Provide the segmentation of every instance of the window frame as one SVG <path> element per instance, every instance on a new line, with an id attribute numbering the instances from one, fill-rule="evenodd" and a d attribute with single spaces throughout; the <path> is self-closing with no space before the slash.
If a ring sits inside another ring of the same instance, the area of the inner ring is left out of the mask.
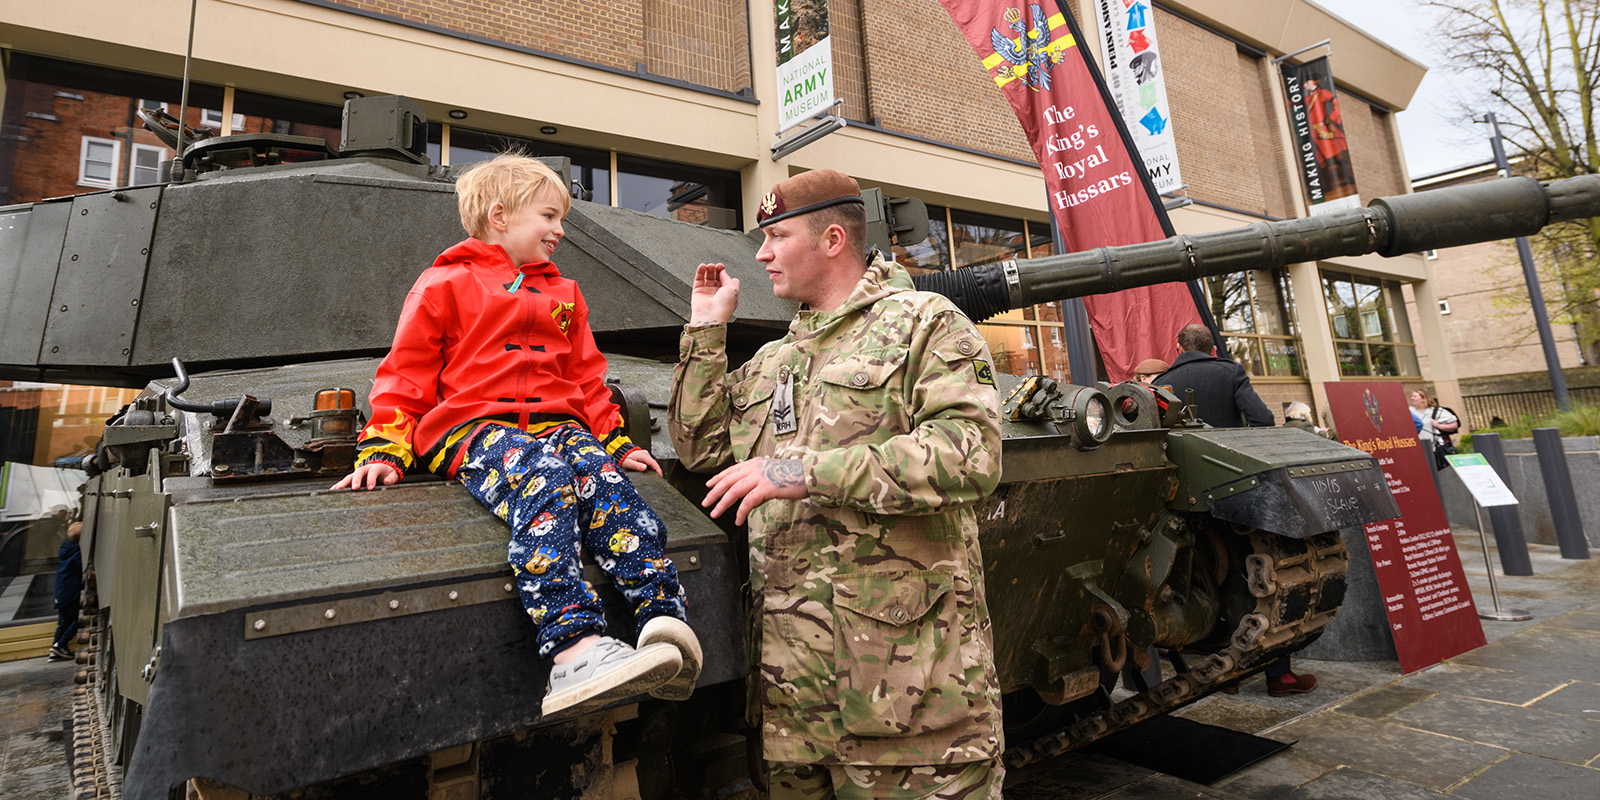
<path id="1" fill-rule="evenodd" d="M 81 186 L 106 189 L 116 188 L 119 169 L 122 142 L 118 139 L 84 135 L 81 138 L 78 175 L 77 183 Z M 91 144 L 109 144 L 112 148 L 109 173 L 110 177 L 104 180 L 89 178 L 86 173 L 86 167 L 89 162 L 89 152 Z"/>
<path id="2" fill-rule="evenodd" d="M 141 152 L 156 152 L 156 162 L 154 166 L 149 168 L 155 172 L 155 178 L 151 183 L 160 183 L 160 163 L 167 158 L 168 150 L 165 146 L 152 145 L 135 142 L 131 145 L 128 179 L 128 185 L 132 186 L 149 184 L 141 184 L 136 178 L 137 171 L 142 168 L 138 163 L 138 157 Z"/>

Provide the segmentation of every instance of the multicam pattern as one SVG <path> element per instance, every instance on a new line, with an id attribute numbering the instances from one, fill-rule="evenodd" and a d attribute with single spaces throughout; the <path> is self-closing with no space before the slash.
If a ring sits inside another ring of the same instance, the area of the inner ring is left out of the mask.
<path id="1" fill-rule="evenodd" d="M 771 764 L 768 800 L 868 800 L 921 800 L 928 797 L 943 800 L 1001 800 L 1005 768 L 998 758 L 985 762 L 895 767 L 782 763 Z"/>
<path id="2" fill-rule="evenodd" d="M 557 427 L 537 437 L 507 426 L 489 425 L 471 443 L 457 478 L 475 498 L 512 528 L 508 554 L 524 606 L 538 628 L 539 653 L 545 657 L 584 634 L 604 632 L 605 625 L 599 598 L 582 579 L 581 551 L 590 553 L 633 607 L 637 626 L 660 614 L 685 619 L 685 605 L 675 566 L 664 556 L 665 530 L 660 519 L 639 496 L 631 483 L 586 429 L 574 423 Z"/>
<path id="3" fill-rule="evenodd" d="M 759 608 L 760 691 L 766 758 L 777 761 L 830 764 L 926 765 L 989 760 L 1002 751 L 998 688 L 973 504 L 998 485 L 1000 445 L 997 390 L 977 380 L 990 358 L 985 342 L 966 318 L 941 296 L 913 291 L 907 272 L 878 258 L 839 312 L 800 312 L 785 338 L 767 345 L 745 366 L 728 373 L 724 325 L 686 329 L 674 380 L 670 430 L 681 458 L 692 470 L 709 471 L 761 455 L 802 460 L 810 496 L 804 501 L 769 501 L 750 515 L 751 587 Z M 777 435 L 771 420 L 775 388 L 793 379 L 796 431 Z"/>

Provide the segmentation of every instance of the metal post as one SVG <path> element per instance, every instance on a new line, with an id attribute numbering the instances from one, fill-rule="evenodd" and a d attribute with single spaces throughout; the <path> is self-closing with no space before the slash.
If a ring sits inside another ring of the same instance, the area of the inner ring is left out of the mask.
<path id="1" fill-rule="evenodd" d="M 185 126 L 185 117 L 188 106 L 193 43 L 198 0 L 192 0 L 181 90 L 180 108 L 177 120 L 177 132 L 171 178 L 175 181 L 182 181 L 184 177 L 183 158 Z"/>
<path id="2" fill-rule="evenodd" d="M 1539 277 L 1535 268 L 1531 246 L 1527 237 L 1517 237 L 1516 245 L 1529 295 L 1530 301 L 1551 381 L 1556 403 L 1561 410 L 1571 410 L 1571 403 L 1565 379 L 1556 349 L 1545 306 Z M 1495 115 L 1491 112 L 1485 114 L 1484 120 L 1490 127 L 1490 141 L 1497 166 L 1503 176 L 1510 177 L 1510 166 L 1504 151 L 1502 139 Z"/>
<path id="3" fill-rule="evenodd" d="M 1494 533 L 1505 575 L 1530 576 L 1534 574 L 1517 508 L 1513 506 L 1495 506 L 1490 508 L 1490 520 L 1494 528 Z M 1511 484 L 1502 443 L 1498 433 L 1479 433 L 1472 436 L 1472 444 L 1475 450 L 1483 455 L 1507 486 Z"/>
<path id="4" fill-rule="evenodd" d="M 1563 558 L 1586 560 L 1590 557 L 1588 544 L 1579 512 L 1559 430 L 1555 428 L 1539 428 L 1533 430 L 1533 437 L 1557 540 Z"/>
<path id="5" fill-rule="evenodd" d="M 1481 506 L 1474 499 L 1474 506 L 1484 554 L 1494 610 L 1490 612 L 1479 610 L 1479 618 L 1496 621 L 1520 621 L 1532 619 L 1531 613 L 1513 609 L 1503 610 L 1499 599 L 1492 561 L 1489 554 L 1489 547 L 1487 535 L 1484 531 L 1484 526 Z"/>

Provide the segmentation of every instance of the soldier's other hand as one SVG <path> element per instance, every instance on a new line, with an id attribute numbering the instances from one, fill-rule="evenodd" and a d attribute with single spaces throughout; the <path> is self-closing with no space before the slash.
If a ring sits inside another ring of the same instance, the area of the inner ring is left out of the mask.
<path id="1" fill-rule="evenodd" d="M 654 471 L 658 476 L 663 474 L 658 463 L 649 452 L 641 448 L 636 448 L 627 454 L 620 463 L 624 468 L 635 471 Z"/>
<path id="2" fill-rule="evenodd" d="M 712 477 L 707 483 L 710 490 L 701 505 L 707 507 L 713 506 L 710 516 L 715 519 L 737 502 L 735 523 L 742 525 L 753 510 L 771 499 L 806 499 L 808 493 L 801 461 L 797 459 L 780 459 L 761 457 L 735 464 Z"/>
<path id="3" fill-rule="evenodd" d="M 389 464 L 379 461 L 374 461 L 360 467 L 333 486 L 331 490 L 352 489 L 375 489 L 379 484 L 386 485 L 392 485 L 398 482 L 401 478 L 399 471 Z"/>
<path id="4" fill-rule="evenodd" d="M 702 264 L 697 267 L 691 295 L 691 316 L 690 325 L 706 325 L 727 323 L 731 318 L 738 304 L 740 281 L 728 275 L 723 264 Z"/>

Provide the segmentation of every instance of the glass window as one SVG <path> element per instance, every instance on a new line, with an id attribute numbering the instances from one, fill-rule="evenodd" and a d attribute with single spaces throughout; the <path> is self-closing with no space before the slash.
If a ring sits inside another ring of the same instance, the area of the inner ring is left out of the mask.
<path id="1" fill-rule="evenodd" d="M 611 205 L 610 186 L 610 152 L 576 147 L 545 141 L 480 131 L 451 125 L 450 165 L 468 164 L 486 160 L 505 152 L 520 152 L 539 157 L 550 156 L 567 157 L 571 164 L 568 180 L 578 185 L 572 189 L 574 197 L 603 205 Z M 442 128 L 439 123 L 430 123 L 428 151 L 430 162 L 440 163 Z"/>
<path id="2" fill-rule="evenodd" d="M 950 268 L 949 245 L 949 236 L 946 217 L 948 212 L 944 207 L 929 205 L 929 236 L 920 242 L 904 246 L 896 244 L 891 248 L 894 260 L 914 275 L 947 270 Z"/>
<path id="3" fill-rule="evenodd" d="M 220 129 L 222 127 L 223 111 L 212 109 L 201 109 L 201 124 L 207 127 Z M 236 133 L 241 132 L 245 126 L 245 116 L 240 113 L 233 113 L 229 131 Z"/>
<path id="4" fill-rule="evenodd" d="M 958 268 L 979 266 L 1012 258 L 1025 257 L 1027 250 L 1023 221 L 951 209 L 950 214 L 954 266 Z"/>
<path id="5" fill-rule="evenodd" d="M 1201 279 L 1201 285 L 1213 315 L 1224 334 L 1230 356 L 1248 369 L 1253 376 L 1284 377 L 1300 377 L 1305 375 L 1300 356 L 1298 329 L 1293 312 L 1292 290 L 1286 273 L 1281 270 L 1251 270 Z"/>
<path id="6" fill-rule="evenodd" d="M 165 148 L 135 143 L 132 147 L 132 161 L 129 185 L 147 185 L 159 182 L 160 178 L 160 172 L 159 167 L 162 160 L 166 159 L 169 151 Z"/>
<path id="7" fill-rule="evenodd" d="M 1420 369 L 1399 283 L 1365 276 L 1324 271 L 1322 275 L 1330 320 L 1342 376 L 1405 377 L 1420 375 Z"/>
<path id="8" fill-rule="evenodd" d="M 336 151 L 341 145 L 342 106 L 287 99 L 240 90 L 235 92 L 235 108 L 237 112 L 233 133 L 264 132 L 321 139 Z M 242 115 L 244 120 L 236 119 Z"/>
<path id="9" fill-rule="evenodd" d="M 85 186 L 109 188 L 113 186 L 120 150 L 120 142 L 116 140 L 86 136 L 82 138 L 78 184 Z"/>
<path id="10" fill-rule="evenodd" d="M 741 196 L 738 173 L 620 155 L 617 159 L 618 195 L 615 205 L 662 217 L 731 230 L 741 230 L 740 210 Z"/>

